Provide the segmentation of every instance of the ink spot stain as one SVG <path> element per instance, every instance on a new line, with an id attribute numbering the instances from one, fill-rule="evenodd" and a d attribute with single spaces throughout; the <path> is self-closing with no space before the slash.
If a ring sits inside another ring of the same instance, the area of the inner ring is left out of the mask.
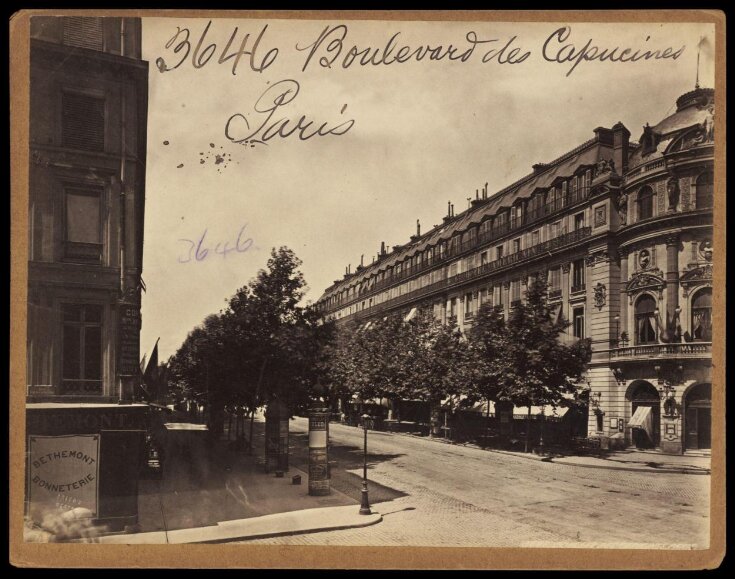
<path id="1" fill-rule="evenodd" d="M 164 140 L 163 143 L 163 145 L 169 145 L 169 141 L 168 140 Z"/>
<path id="2" fill-rule="evenodd" d="M 212 149 L 213 147 L 214 149 L 215 145 L 214 143 L 210 143 L 209 145 Z"/>
<path id="3" fill-rule="evenodd" d="M 177 168 L 181 168 L 185 165 L 182 163 L 178 165 Z"/>
<path id="4" fill-rule="evenodd" d="M 344 104 L 340 112 L 340 114 L 343 114 L 345 111 L 347 107 L 347 104 Z"/>
<path id="5" fill-rule="evenodd" d="M 205 162 L 205 160 L 204 159 L 200 159 L 200 164 L 204 164 Z"/>
<path id="6" fill-rule="evenodd" d="M 224 162 L 224 156 L 219 154 L 215 156 L 215 164 L 220 164 Z"/>

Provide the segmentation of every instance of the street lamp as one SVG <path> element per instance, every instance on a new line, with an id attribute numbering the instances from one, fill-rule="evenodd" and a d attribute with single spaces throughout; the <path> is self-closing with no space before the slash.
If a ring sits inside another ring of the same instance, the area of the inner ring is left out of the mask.
<path id="1" fill-rule="evenodd" d="M 363 478 L 361 496 L 361 504 L 359 514 L 364 515 L 372 515 L 369 503 L 367 483 L 367 433 L 368 429 L 367 420 L 371 417 L 367 414 L 362 414 L 364 434 L 364 451 Z"/>

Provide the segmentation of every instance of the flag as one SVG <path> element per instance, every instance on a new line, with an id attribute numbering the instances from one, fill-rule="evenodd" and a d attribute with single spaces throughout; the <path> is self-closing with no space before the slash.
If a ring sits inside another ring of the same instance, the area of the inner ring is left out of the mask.
<path id="1" fill-rule="evenodd" d="M 143 375 L 143 381 L 147 386 L 151 386 L 154 382 L 156 378 L 157 374 L 158 362 L 158 343 L 160 339 L 159 337 L 155 344 L 152 352 Z"/>
<path id="2" fill-rule="evenodd" d="M 145 371 L 146 366 L 146 362 L 147 354 L 144 354 L 144 355 L 140 362 L 140 371 L 141 375 L 143 375 Z"/>

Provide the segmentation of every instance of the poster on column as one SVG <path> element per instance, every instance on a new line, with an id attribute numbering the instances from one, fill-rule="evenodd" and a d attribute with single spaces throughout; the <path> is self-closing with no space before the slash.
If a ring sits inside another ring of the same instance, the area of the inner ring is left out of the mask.
<path id="1" fill-rule="evenodd" d="M 29 436 L 28 484 L 29 516 L 40 522 L 47 513 L 65 511 L 81 507 L 97 515 L 98 501 L 99 450 L 99 435 L 73 435 L 69 436 Z"/>

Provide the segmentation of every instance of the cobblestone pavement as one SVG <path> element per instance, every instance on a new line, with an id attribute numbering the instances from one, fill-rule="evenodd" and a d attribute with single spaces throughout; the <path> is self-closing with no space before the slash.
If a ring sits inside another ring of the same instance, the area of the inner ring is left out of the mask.
<path id="1" fill-rule="evenodd" d="M 262 544 L 339 545 L 485 546 L 540 546 L 654 548 L 707 548 L 709 532 L 709 476 L 597 469 L 550 463 L 411 437 L 369 432 L 369 480 L 383 488 L 371 505 L 384 516 L 383 522 L 370 527 L 249 541 Z M 333 485 L 350 494 L 350 488 L 358 489 L 361 471 L 354 458 L 361 457 L 362 431 L 353 427 L 330 424 L 333 466 Z M 296 419 L 291 422 L 295 462 L 305 449 L 306 420 Z"/>

